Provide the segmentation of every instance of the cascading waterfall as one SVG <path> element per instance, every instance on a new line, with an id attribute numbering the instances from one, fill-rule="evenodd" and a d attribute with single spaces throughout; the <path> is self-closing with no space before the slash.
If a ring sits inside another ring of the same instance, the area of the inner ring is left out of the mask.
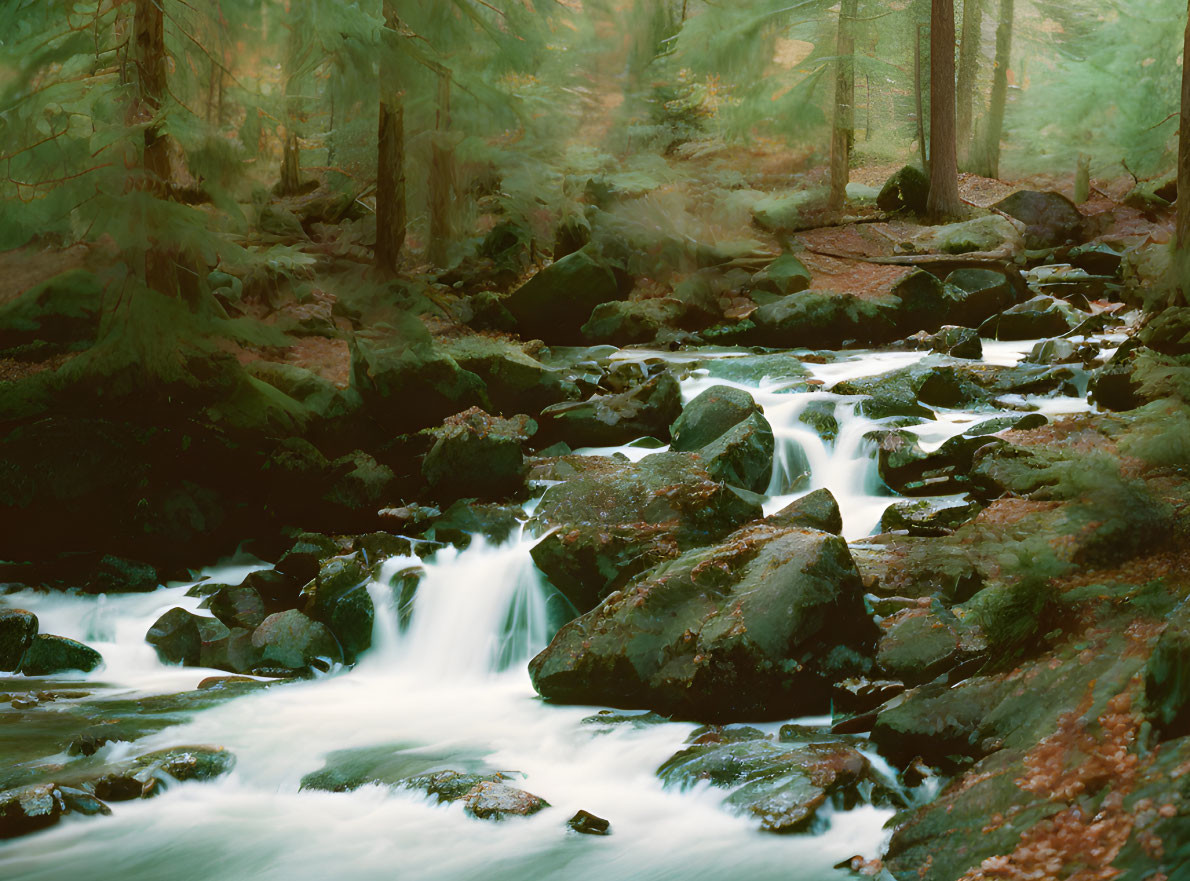
<path id="1" fill-rule="evenodd" d="M 509 543 L 495 546 L 477 535 L 467 549 L 444 548 L 437 553 L 433 564 L 425 567 L 417 557 L 396 557 L 385 562 L 369 590 L 376 608 L 374 647 L 366 659 L 367 665 L 392 664 L 430 678 L 446 679 L 477 676 L 505 670 L 515 664 L 525 662 L 548 642 L 547 589 L 529 554 L 535 541 L 521 534 Z M 400 622 L 402 589 L 413 591 L 407 625 Z"/>

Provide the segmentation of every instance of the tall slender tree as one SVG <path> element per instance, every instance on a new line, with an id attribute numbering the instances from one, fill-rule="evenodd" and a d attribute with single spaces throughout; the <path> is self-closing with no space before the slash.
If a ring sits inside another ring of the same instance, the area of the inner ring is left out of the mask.
<path id="1" fill-rule="evenodd" d="M 828 207 L 833 211 L 841 211 L 846 201 L 846 188 L 849 180 L 851 153 L 854 140 L 854 117 L 855 93 L 854 70 L 854 21 L 857 14 L 858 0 L 842 0 L 838 24 L 835 102 L 831 154 L 831 171 Z"/>
<path id="2" fill-rule="evenodd" d="M 133 25 L 137 79 L 137 105 L 134 118 L 150 123 L 144 129 L 144 162 L 145 188 L 161 199 L 170 195 L 170 163 L 168 139 L 157 118 L 168 90 L 167 65 L 164 35 L 164 11 L 160 0 L 136 0 Z M 146 285 L 160 293 L 175 294 L 177 289 L 176 265 L 170 250 L 161 243 L 154 243 L 146 252 L 144 270 Z"/>
<path id="3" fill-rule="evenodd" d="M 999 20 L 997 29 L 993 84 L 981 160 L 978 171 L 985 176 L 995 178 L 999 176 L 1001 141 L 1007 101 L 1008 73 L 1011 55 L 1015 0 L 1000 0 Z"/>
<path id="4" fill-rule="evenodd" d="M 964 164 L 968 162 L 972 144 L 974 99 L 978 77 L 982 38 L 983 0 L 964 0 L 957 85 L 956 135 L 960 161 Z"/>
<path id="5" fill-rule="evenodd" d="M 1176 247 L 1183 260 L 1189 262 L 1187 255 L 1190 251 L 1190 3 L 1188 3 L 1188 18 L 1184 41 L 1180 114 L 1176 238 Z"/>
<path id="6" fill-rule="evenodd" d="M 453 213 L 456 175 L 454 150 L 451 128 L 451 103 L 452 75 L 449 68 L 438 64 L 436 70 L 438 85 L 438 102 L 430 150 L 430 164 L 428 182 L 429 210 L 429 237 L 427 256 L 431 263 L 437 266 L 445 265 L 447 258 L 447 250 L 453 234 Z"/>
<path id="7" fill-rule="evenodd" d="M 953 0 L 932 0 L 931 15 L 931 71 L 930 188 L 927 203 L 927 214 L 933 222 L 955 217 L 961 210 L 958 188 L 955 99 L 955 29 Z"/>
<path id="8" fill-rule="evenodd" d="M 379 90 L 380 96 L 376 209 L 377 233 L 375 260 L 378 269 L 387 273 L 395 273 L 406 236 L 407 221 L 404 128 L 405 105 L 395 58 L 396 48 L 390 41 L 399 39 L 400 24 L 393 0 L 384 0 L 385 31 L 381 57 Z"/>

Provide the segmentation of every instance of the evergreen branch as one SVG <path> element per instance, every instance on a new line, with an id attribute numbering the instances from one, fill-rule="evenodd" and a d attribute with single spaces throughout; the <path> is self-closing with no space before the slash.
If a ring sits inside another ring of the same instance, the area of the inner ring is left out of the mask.
<path id="1" fill-rule="evenodd" d="M 10 176 L 6 177 L 7 182 L 13 184 L 19 188 L 38 189 L 48 186 L 60 184 L 73 180 L 102 169 L 114 166 L 115 162 L 109 162 L 86 169 L 77 173 L 57 178 L 33 182 L 18 181 Z M 22 198 L 22 202 L 27 201 Z"/>

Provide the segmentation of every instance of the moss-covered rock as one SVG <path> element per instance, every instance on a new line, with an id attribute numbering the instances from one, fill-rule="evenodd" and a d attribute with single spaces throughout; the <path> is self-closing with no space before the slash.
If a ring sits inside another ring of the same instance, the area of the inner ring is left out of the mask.
<path id="1" fill-rule="evenodd" d="M 522 445 L 535 430 L 535 423 L 526 416 L 507 419 L 492 417 L 477 407 L 448 418 L 436 432 L 436 440 L 423 461 L 422 472 L 435 498 L 451 502 L 461 498 L 503 498 L 515 493 L 523 484 L 525 470 Z"/>
<path id="2" fill-rule="evenodd" d="M 74 640 L 59 636 L 39 634 L 31 641 L 22 658 L 20 672 L 30 676 L 41 676 L 70 671 L 90 672 L 104 663 L 101 654 L 88 646 Z"/>
<path id="3" fill-rule="evenodd" d="M 543 269 L 506 299 L 504 305 L 517 321 L 522 337 L 542 339 L 552 343 L 573 344 L 581 341 L 581 329 L 591 317 L 594 309 L 599 305 L 619 298 L 621 294 L 613 271 L 583 249 L 563 258 Z"/>
<path id="4" fill-rule="evenodd" d="M 586 401 L 556 405 L 545 409 L 541 414 L 539 439 L 543 443 L 564 441 L 573 448 L 588 446 L 613 446 L 625 444 L 644 436 L 665 440 L 669 438 L 670 426 L 681 412 L 680 388 L 672 375 L 667 372 L 659 374 L 641 385 L 618 394 L 596 395 Z"/>
<path id="5" fill-rule="evenodd" d="M 652 565 L 684 551 L 722 538 L 747 521 L 761 517 L 760 499 L 713 480 L 692 455 L 677 453 L 654 454 L 634 464 L 605 459 L 567 458 L 540 472 L 543 479 L 562 478 L 566 481 L 549 489 L 537 509 L 532 528 L 547 535 L 532 550 L 534 562 L 581 613 L 593 607 L 606 595 Z"/>
<path id="6" fill-rule="evenodd" d="M 27 610 L 0 608 L 0 672 L 15 672 L 20 666 L 22 657 L 37 635 L 39 625 L 37 616 Z"/>
<path id="7" fill-rule="evenodd" d="M 739 423 L 762 411 L 748 392 L 729 386 L 714 386 L 700 394 L 684 407 L 681 414 L 674 422 L 670 430 L 672 451 L 693 452 L 713 442 Z"/>
<path id="8" fill-rule="evenodd" d="M 595 307 L 590 318 L 582 327 L 582 337 L 592 344 L 609 344 L 619 346 L 654 342 L 663 331 L 681 328 L 686 324 L 687 306 L 678 299 L 661 298 L 636 301 L 615 301 L 601 304 Z"/>
<path id="9" fill-rule="evenodd" d="M 262 664 L 292 670 L 301 670 L 311 667 L 327 670 L 330 665 L 343 660 L 339 645 L 331 631 L 321 623 L 313 620 L 295 609 L 272 614 L 252 634 L 252 645 L 260 651 Z"/>
<path id="10" fill-rule="evenodd" d="M 842 533 L 843 523 L 841 512 L 837 501 L 829 489 L 822 488 L 809 493 L 791 503 L 776 513 L 766 518 L 766 522 L 781 527 L 792 527 L 818 530 L 838 535 Z"/>
<path id="11" fill-rule="evenodd" d="M 1032 250 L 1046 249 L 1082 242 L 1085 234 L 1086 221 L 1078 209 L 1070 200 L 1058 193 L 1022 190 L 1016 192 L 994 205 L 994 209 L 1025 223 L 1025 245 Z"/>
<path id="12" fill-rule="evenodd" d="M 644 574 L 595 609 L 566 625 L 529 667 L 535 688 L 548 700 L 648 709 L 700 719 L 779 718 L 820 711 L 828 705 L 831 682 L 843 669 L 863 666 L 858 652 L 872 637 L 863 607 L 859 577 L 843 540 L 825 533 L 757 525 L 738 532 L 719 545 L 691 551 Z"/>
<path id="13" fill-rule="evenodd" d="M 890 177 L 883 186 L 877 198 L 877 205 L 882 211 L 893 212 L 903 209 L 919 214 L 925 214 L 929 190 L 929 180 L 921 169 L 915 166 L 904 166 Z"/>
<path id="14" fill-rule="evenodd" d="M 774 438 L 771 427 L 762 414 L 755 413 L 731 428 L 695 453 L 699 461 L 713 479 L 756 493 L 764 493 L 769 485 L 773 472 Z"/>

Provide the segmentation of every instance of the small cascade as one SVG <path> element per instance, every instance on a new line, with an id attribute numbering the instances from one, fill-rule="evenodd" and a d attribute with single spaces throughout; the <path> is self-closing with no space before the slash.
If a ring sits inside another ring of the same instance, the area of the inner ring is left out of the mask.
<path id="1" fill-rule="evenodd" d="M 545 646 L 550 635 L 546 588 L 529 554 L 536 540 L 522 535 L 508 544 L 494 545 L 477 535 L 466 549 L 442 548 L 429 562 L 406 556 L 386 561 L 377 580 L 368 588 L 376 610 L 372 649 L 365 661 L 371 666 L 387 665 L 437 680 L 477 678 L 522 664 Z"/>

